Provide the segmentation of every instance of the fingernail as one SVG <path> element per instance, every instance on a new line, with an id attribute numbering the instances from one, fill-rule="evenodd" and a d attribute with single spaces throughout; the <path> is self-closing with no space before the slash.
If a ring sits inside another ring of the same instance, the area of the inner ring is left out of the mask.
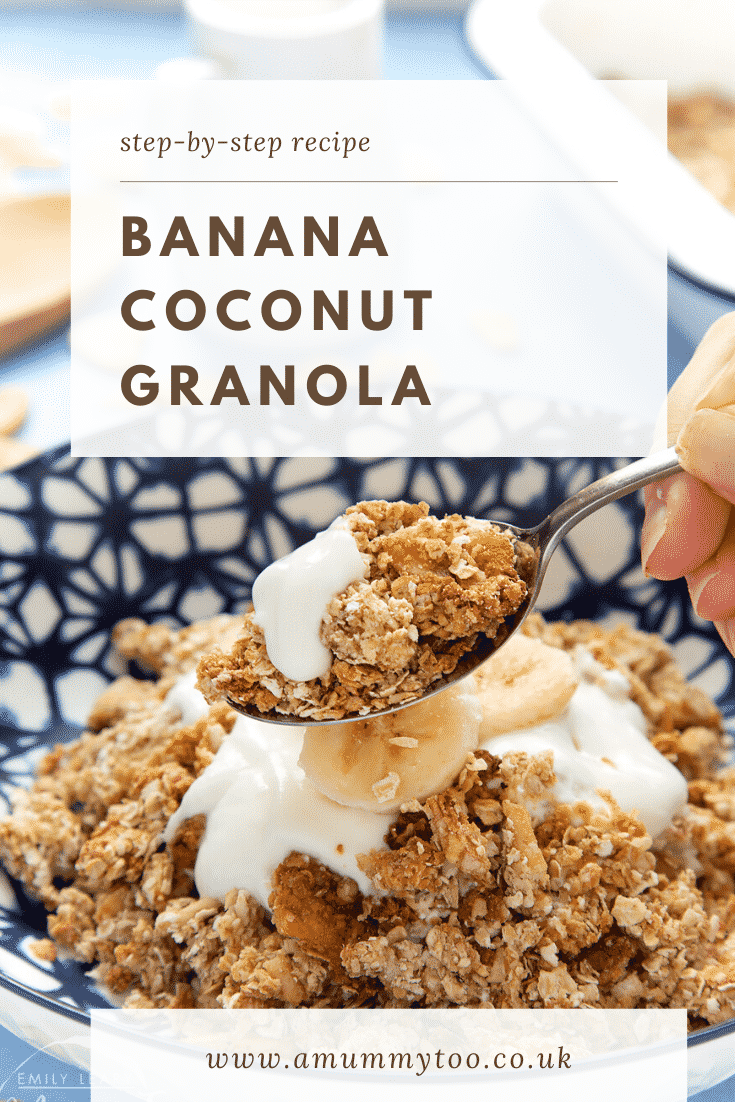
<path id="1" fill-rule="evenodd" d="M 641 535 L 641 555 L 644 572 L 649 573 L 649 562 L 666 531 L 668 518 L 667 493 L 661 485 L 653 489 L 653 495 L 647 502 L 646 513 Z"/>
<path id="2" fill-rule="evenodd" d="M 694 582 L 689 578 L 688 583 L 691 601 L 697 615 L 706 620 L 711 620 L 713 609 L 717 606 L 719 592 L 721 588 L 721 580 L 717 571 L 713 570 L 705 573 Z"/>

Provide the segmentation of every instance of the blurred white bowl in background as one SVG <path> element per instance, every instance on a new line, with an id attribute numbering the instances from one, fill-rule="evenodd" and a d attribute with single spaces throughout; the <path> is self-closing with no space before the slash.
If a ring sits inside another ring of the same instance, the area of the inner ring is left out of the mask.
<path id="1" fill-rule="evenodd" d="M 733 99 L 735 95 L 735 5 L 729 0 L 628 0 L 513 0 L 475 0 L 467 19 L 467 37 L 473 49 L 498 77 L 518 82 L 517 96 L 553 142 L 584 172 L 587 156 L 586 139 L 563 106 L 565 93 L 581 97 L 592 112 L 628 130 L 630 142 L 642 164 L 654 166 L 660 154 L 660 135 L 648 132 L 640 120 L 646 111 L 633 111 L 617 102 L 625 99 L 625 85 L 619 86 L 624 95 L 614 96 L 617 80 L 603 83 L 598 78 L 612 77 L 633 80 L 666 80 L 676 97 L 706 89 Z M 735 295 L 735 218 L 672 156 L 667 167 L 666 192 L 660 199 L 669 211 L 669 254 L 674 266 L 689 277 L 717 291 Z M 649 227 L 639 224 L 636 229 L 645 237 Z"/>

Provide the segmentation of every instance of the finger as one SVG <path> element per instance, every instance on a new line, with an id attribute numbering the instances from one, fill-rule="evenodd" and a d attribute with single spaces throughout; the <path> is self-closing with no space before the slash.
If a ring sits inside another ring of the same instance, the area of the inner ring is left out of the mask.
<path id="1" fill-rule="evenodd" d="M 735 521 L 731 521 L 724 538 L 714 556 L 697 569 L 687 575 L 687 582 L 693 606 L 698 615 L 705 620 L 720 621 L 726 620 L 735 614 Z"/>
<path id="2" fill-rule="evenodd" d="M 719 621 L 715 621 L 714 625 L 731 654 L 735 655 L 735 619 L 729 618 L 730 619 Z"/>
<path id="3" fill-rule="evenodd" d="M 735 406 L 722 409 L 701 409 L 692 416 L 683 427 L 677 442 L 677 454 L 681 464 L 688 473 L 705 482 L 720 496 L 735 505 Z"/>
<path id="4" fill-rule="evenodd" d="M 671 580 L 688 574 L 700 567 L 714 556 L 725 535 L 731 510 L 730 505 L 719 497 L 706 485 L 686 473 L 680 473 L 645 488 L 646 513 L 641 536 L 641 550 L 643 566 L 647 573 L 663 580 Z"/>
<path id="5" fill-rule="evenodd" d="M 674 384 L 669 395 L 668 404 L 668 445 L 676 443 L 681 428 L 694 411 L 698 402 L 709 389 L 714 378 L 729 367 L 735 368 L 735 312 L 731 312 L 718 319 L 708 330 L 695 352 L 690 362 Z M 727 399 L 718 393 L 718 399 L 710 404 L 720 406 L 735 399 L 735 395 Z"/>

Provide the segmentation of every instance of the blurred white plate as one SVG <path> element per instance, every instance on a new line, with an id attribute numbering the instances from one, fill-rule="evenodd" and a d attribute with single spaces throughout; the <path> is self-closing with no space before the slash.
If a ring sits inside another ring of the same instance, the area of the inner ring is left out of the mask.
<path id="1" fill-rule="evenodd" d="M 735 94 L 735 7 L 727 0 L 702 0 L 697 5 L 677 0 L 518 0 L 511 5 L 501 0 L 476 0 L 467 18 L 467 40 L 478 55 L 500 78 L 522 82 L 515 90 L 526 108 L 556 145 L 584 172 L 589 160 L 586 134 L 580 133 L 574 114 L 564 109 L 570 95 L 583 98 L 590 112 L 623 130 L 642 165 L 654 166 L 660 154 L 659 138 L 611 93 L 613 82 L 602 83 L 593 78 L 666 79 L 677 96 L 705 87 L 732 98 Z M 719 204 L 673 157 L 669 157 L 667 188 L 660 201 L 669 205 L 669 253 L 674 266 L 699 282 L 727 294 L 735 294 L 735 216 Z M 639 221 L 635 228 L 645 238 L 650 229 Z M 623 209 L 622 214 L 635 224 L 636 211 Z"/>

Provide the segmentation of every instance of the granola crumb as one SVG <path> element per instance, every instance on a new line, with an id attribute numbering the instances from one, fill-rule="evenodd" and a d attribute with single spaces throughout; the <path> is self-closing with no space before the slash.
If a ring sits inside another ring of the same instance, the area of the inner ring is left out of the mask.
<path id="1" fill-rule="evenodd" d="M 42 938 L 38 939 L 30 939 L 27 943 L 28 950 L 37 960 L 45 962 L 54 962 L 57 958 L 57 945 L 50 938 Z"/>
<path id="2" fill-rule="evenodd" d="M 372 785 L 372 789 L 378 803 L 384 803 L 392 800 L 395 796 L 400 784 L 400 775 L 394 772 L 390 772 L 382 779 Z"/>

